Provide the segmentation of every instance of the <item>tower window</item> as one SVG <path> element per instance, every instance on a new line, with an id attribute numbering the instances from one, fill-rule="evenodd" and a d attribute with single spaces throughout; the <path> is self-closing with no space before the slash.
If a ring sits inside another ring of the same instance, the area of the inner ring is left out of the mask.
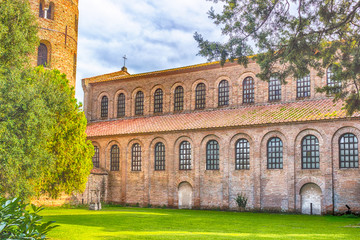
<path id="1" fill-rule="evenodd" d="M 39 6 L 39 16 L 40 18 L 44 18 L 44 4 L 43 0 L 41 0 Z"/>
<path id="2" fill-rule="evenodd" d="M 254 103 L 254 81 L 252 77 L 246 77 L 243 82 L 243 103 Z"/>
<path id="3" fill-rule="evenodd" d="M 195 93 L 195 109 L 204 109 L 206 104 L 206 87 L 204 83 L 200 83 L 196 86 Z"/>
<path id="4" fill-rule="evenodd" d="M 218 105 L 219 107 L 224 106 L 228 106 L 229 104 L 229 84 L 227 80 L 223 80 L 219 83 L 218 90 Z"/>
<path id="5" fill-rule="evenodd" d="M 48 19 L 49 19 L 53 20 L 54 18 L 55 6 L 53 2 L 50 2 L 49 7 L 47 10 L 46 17 Z"/>
<path id="6" fill-rule="evenodd" d="M 47 46 L 43 43 L 40 43 L 40 46 L 38 48 L 38 53 L 37 64 L 38 66 L 43 65 L 45 68 L 48 64 L 48 50 Z"/>

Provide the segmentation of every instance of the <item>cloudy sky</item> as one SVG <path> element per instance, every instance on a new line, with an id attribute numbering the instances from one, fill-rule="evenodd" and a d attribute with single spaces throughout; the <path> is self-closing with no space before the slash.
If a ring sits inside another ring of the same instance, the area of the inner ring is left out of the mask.
<path id="1" fill-rule="evenodd" d="M 139 0 L 135 1 L 123 0 L 82 0 L 79 9 L 80 13 L 79 24 L 78 55 L 76 96 L 79 101 L 83 102 L 83 91 L 81 85 L 81 79 L 120 70 L 123 65 L 123 57 L 126 53 L 127 59 L 126 66 L 130 74 L 147 72 L 190 65 L 205 62 L 206 59 L 196 55 L 198 51 L 197 44 L 193 37 L 195 31 L 201 33 L 205 38 L 213 40 L 221 40 L 221 32 L 208 17 L 207 12 L 212 6 L 220 10 L 220 6 L 205 0 Z"/>

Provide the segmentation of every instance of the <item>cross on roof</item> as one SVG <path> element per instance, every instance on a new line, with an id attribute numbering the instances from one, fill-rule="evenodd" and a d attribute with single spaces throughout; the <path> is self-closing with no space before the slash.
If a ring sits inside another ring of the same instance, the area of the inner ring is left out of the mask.
<path id="1" fill-rule="evenodd" d="M 124 66 L 125 68 L 127 58 L 125 54 L 123 57 L 124 61 Z"/>

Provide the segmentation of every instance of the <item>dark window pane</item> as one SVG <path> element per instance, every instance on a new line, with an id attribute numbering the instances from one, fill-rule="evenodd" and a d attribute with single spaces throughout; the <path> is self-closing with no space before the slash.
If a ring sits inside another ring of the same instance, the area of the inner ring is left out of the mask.
<path id="1" fill-rule="evenodd" d="M 301 98 L 310 97 L 310 75 L 308 75 L 302 78 L 297 79 L 297 98 Z"/>
<path id="2" fill-rule="evenodd" d="M 283 145 L 281 139 L 277 137 L 272 137 L 274 138 L 269 139 L 267 146 L 267 168 L 270 169 L 282 169 L 283 167 L 283 153 L 282 155 L 283 149 Z"/>
<path id="3" fill-rule="evenodd" d="M 228 106 L 229 104 L 229 85 L 228 81 L 224 80 L 223 80 L 219 83 L 218 92 L 218 106 Z"/>
<path id="4" fill-rule="evenodd" d="M 339 158 L 340 168 L 358 168 L 359 164 L 358 145 L 358 141 L 357 137 L 353 134 L 349 133 L 345 133 L 347 134 L 342 135 L 339 140 Z"/>
<path id="5" fill-rule="evenodd" d="M 96 146 L 94 146 L 94 151 L 95 151 L 94 155 L 92 159 L 93 165 L 95 168 L 99 168 L 99 161 L 100 163 L 99 156 L 99 148 Z"/>
<path id="6" fill-rule="evenodd" d="M 101 117 L 103 118 L 107 118 L 108 116 L 108 98 L 107 96 L 103 96 L 101 102 Z"/>
<path id="7" fill-rule="evenodd" d="M 206 87 L 204 83 L 199 83 L 196 88 L 195 93 L 195 109 L 204 109 L 206 105 Z"/>
<path id="8" fill-rule="evenodd" d="M 271 77 L 269 83 L 269 90 L 268 88 L 269 94 L 269 101 L 277 101 L 281 100 L 281 84 L 279 79 Z"/>
<path id="9" fill-rule="evenodd" d="M 117 145 L 113 145 L 111 148 L 110 155 L 110 170 L 113 171 L 119 171 L 119 167 L 120 153 L 119 147 Z"/>
<path id="10" fill-rule="evenodd" d="M 254 103 L 254 81 L 252 77 L 246 77 L 243 82 L 243 103 Z"/>
<path id="11" fill-rule="evenodd" d="M 134 171 L 141 171 L 141 146 L 137 143 L 132 146 L 132 153 L 131 170 Z"/>
<path id="12" fill-rule="evenodd" d="M 154 113 L 162 113 L 163 111 L 163 93 L 162 88 L 161 90 L 160 88 L 156 90 L 154 94 Z"/>
<path id="13" fill-rule="evenodd" d="M 124 117 L 125 115 L 125 95 L 122 93 L 118 95 L 117 113 L 117 117 Z"/>
<path id="14" fill-rule="evenodd" d="M 319 167 L 320 160 L 319 155 L 320 157 L 319 150 L 319 144 L 318 140 L 315 136 L 311 135 L 306 135 L 302 140 L 301 147 L 302 151 L 301 153 L 302 165 L 302 169 L 318 169 Z"/>
<path id="15" fill-rule="evenodd" d="M 219 170 L 219 145 L 217 141 L 215 140 L 211 140 L 207 143 L 206 150 L 206 170 Z"/>
<path id="16" fill-rule="evenodd" d="M 176 87 L 174 95 L 174 109 L 175 113 L 177 111 L 181 111 L 183 110 L 184 98 L 184 90 L 182 86 L 177 86 L 179 87 Z"/>
<path id="17" fill-rule="evenodd" d="M 191 168 L 191 145 L 188 141 L 184 141 L 180 143 L 179 152 L 179 169 L 182 170 L 190 170 Z"/>
<path id="18" fill-rule="evenodd" d="M 235 169 L 238 170 L 248 170 L 250 166 L 250 161 L 249 157 L 250 147 L 249 142 L 245 139 L 239 139 L 235 144 Z"/>
<path id="19" fill-rule="evenodd" d="M 42 43 L 40 43 L 40 46 L 38 48 L 38 53 L 37 64 L 38 66 L 42 65 L 46 67 L 48 63 L 48 50 L 46 45 Z"/>
<path id="20" fill-rule="evenodd" d="M 165 145 L 162 143 L 160 142 L 155 145 L 155 170 L 165 170 Z"/>
<path id="21" fill-rule="evenodd" d="M 334 88 L 332 92 L 335 93 L 339 92 L 341 88 L 341 82 L 335 81 L 333 79 L 333 75 L 334 75 L 332 71 L 332 67 L 330 67 L 332 66 L 328 67 L 327 72 L 327 86 L 332 87 Z"/>
<path id="22" fill-rule="evenodd" d="M 142 91 L 138 91 L 135 98 L 135 115 L 143 115 L 144 107 L 144 95 Z"/>

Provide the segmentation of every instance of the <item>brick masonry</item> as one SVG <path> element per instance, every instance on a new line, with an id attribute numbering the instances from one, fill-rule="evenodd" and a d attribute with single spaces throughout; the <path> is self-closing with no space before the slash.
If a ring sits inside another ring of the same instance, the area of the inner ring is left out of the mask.
<path id="1" fill-rule="evenodd" d="M 78 20 L 79 16 L 78 5 L 78 0 L 29 0 L 31 8 L 38 20 L 39 28 L 39 34 L 40 42 L 45 44 L 49 51 L 48 55 L 49 63 L 48 67 L 59 70 L 67 75 L 71 85 L 75 87 L 76 75 L 77 44 L 78 36 Z M 39 10 L 40 2 L 42 2 L 45 9 L 48 9 L 51 3 L 53 3 L 53 19 L 39 17 Z M 37 65 L 37 50 L 35 55 L 32 59 L 33 65 Z"/>
<path id="2" fill-rule="evenodd" d="M 347 203 L 355 212 L 360 212 L 360 168 L 339 169 L 339 138 L 345 133 L 352 133 L 360 140 L 360 123 L 358 117 L 344 117 L 336 119 L 316 119 L 305 122 L 266 124 L 231 127 L 215 127 L 204 129 L 180 130 L 122 134 L 92 135 L 88 138 L 100 149 L 100 169 L 107 172 L 106 201 L 125 204 L 156 205 L 178 207 L 179 197 L 188 192 L 192 187 L 191 204 L 192 208 L 211 208 L 236 209 L 235 196 L 241 192 L 248 197 L 248 208 L 292 212 L 302 212 L 302 202 L 321 198 L 321 213 L 345 212 Z M 83 80 L 83 87 L 85 94 L 85 113 L 90 124 L 94 124 L 116 120 L 116 100 L 119 93 L 124 93 L 126 97 L 126 119 L 147 118 L 149 127 L 153 118 L 154 92 L 158 87 L 164 91 L 164 115 L 179 115 L 199 111 L 194 109 L 195 103 L 195 86 L 202 81 L 206 86 L 206 109 L 200 111 L 220 111 L 217 105 L 218 83 L 224 79 L 229 80 L 230 92 L 230 102 L 229 109 L 243 107 L 242 98 L 242 82 L 248 75 L 255 79 L 255 102 L 253 106 L 268 104 L 268 83 L 255 78 L 260 68 L 252 61 L 247 68 L 229 63 L 222 67 L 216 63 L 188 67 L 151 73 L 130 75 L 126 73 L 100 76 Z M 319 139 L 320 155 L 320 169 L 301 169 L 301 141 L 303 137 L 310 134 L 315 136 Z M 267 169 L 267 141 L 274 136 L 279 137 L 283 143 L 283 169 Z M 250 142 L 250 170 L 235 170 L 235 142 L 242 137 Z M 209 140 L 217 140 L 220 146 L 220 170 L 206 170 L 206 145 Z M 192 148 L 192 170 L 179 170 L 179 144 L 185 140 L 190 141 Z M 166 150 L 165 171 L 154 171 L 154 147 L 157 142 L 163 142 Z M 288 84 L 282 85 L 281 94 L 282 98 L 279 104 L 302 100 L 296 98 L 296 81 L 289 78 Z M 311 95 L 307 100 L 328 99 L 325 95 L 316 92 L 315 88 L 326 84 L 326 76 L 320 77 L 312 70 L 311 75 Z M 140 144 L 142 151 L 142 171 L 131 171 L 131 148 L 134 143 Z M 174 89 L 179 85 L 184 86 L 184 111 L 177 113 L 173 112 Z M 137 90 L 143 90 L 145 97 L 144 116 L 134 116 L 134 100 Z M 110 171 L 110 149 L 116 143 L 120 149 L 120 171 Z M 100 119 L 100 106 L 101 98 L 106 95 L 109 99 L 109 116 L 105 119 Z M 306 200 L 304 199 L 310 192 L 303 193 L 310 186 L 318 186 L 322 194 Z M 185 184 L 187 190 L 179 195 L 179 186 Z M 85 194 L 78 199 L 88 199 Z M 88 180 L 93 181 L 93 175 Z M 303 209 L 304 214 L 309 209 Z"/>

